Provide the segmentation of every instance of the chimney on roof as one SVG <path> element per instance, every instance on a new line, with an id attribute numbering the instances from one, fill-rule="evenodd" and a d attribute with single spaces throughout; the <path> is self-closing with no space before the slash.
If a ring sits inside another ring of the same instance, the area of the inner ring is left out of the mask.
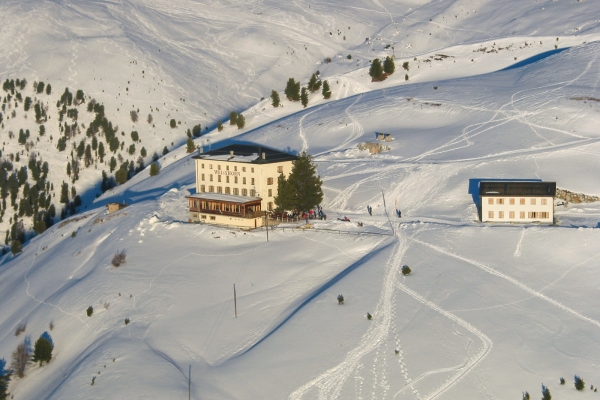
<path id="1" fill-rule="evenodd" d="M 203 154 L 203 148 L 202 146 L 198 146 L 198 149 L 199 155 L 202 154 Z"/>
<path id="2" fill-rule="evenodd" d="M 233 157 L 234 156 L 234 152 L 232 149 L 230 152 L 230 156 Z"/>
<path id="3" fill-rule="evenodd" d="M 264 152 L 262 152 L 262 160 L 265 160 L 266 158 L 266 153 Z"/>

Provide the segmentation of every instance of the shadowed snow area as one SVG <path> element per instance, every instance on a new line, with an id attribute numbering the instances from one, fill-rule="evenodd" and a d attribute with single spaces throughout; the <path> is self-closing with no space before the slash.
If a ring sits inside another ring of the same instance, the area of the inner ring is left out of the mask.
<path id="1" fill-rule="evenodd" d="M 0 78 L 17 75 L 83 87 L 113 109 L 154 106 L 169 114 L 155 132 L 145 132 L 144 143 L 158 148 L 184 135 L 161 127 L 171 117 L 211 127 L 195 144 L 212 148 L 233 142 L 254 142 L 295 153 L 311 153 L 323 182 L 325 221 L 316 221 L 312 230 L 274 229 L 248 232 L 188 223 L 186 195 L 195 192 L 194 161 L 182 146 L 161 158 L 161 174 L 150 178 L 148 169 L 101 196 L 83 212 L 57 224 L 28 243 L 21 255 L 0 258 L 0 358 L 8 359 L 26 334 L 33 340 L 47 330 L 55 345 L 52 362 L 28 367 L 25 378 L 10 382 L 14 399 L 187 399 L 189 364 L 192 399 L 443 399 L 518 398 L 526 390 L 535 397 L 544 382 L 556 398 L 573 398 L 572 376 L 577 374 L 596 387 L 600 346 L 599 274 L 600 206 L 597 202 L 555 206 L 557 223 L 552 226 L 478 223 L 473 182 L 485 179 L 528 179 L 556 181 L 559 188 L 599 196 L 600 101 L 600 56 L 597 3 L 491 1 L 379 2 L 191 2 L 185 1 L 61 2 L 14 1 L 2 3 Z M 268 98 L 271 89 L 282 89 L 290 75 L 305 82 L 316 68 L 332 83 L 332 100 L 313 94 L 308 109 L 283 99 L 283 107 L 273 109 Z M 368 60 L 390 54 L 389 44 L 395 44 L 396 73 L 380 84 L 369 82 Z M 244 110 L 248 123 L 245 129 L 213 130 L 215 122 L 233 109 Z M 360 143 L 375 142 L 375 132 L 391 133 L 390 150 L 374 156 L 357 148 Z M 125 201 L 132 205 L 109 216 L 105 204 Z M 117 268 L 110 263 L 118 250 L 126 250 L 126 262 Z M 15 329 L 26 322 L 26 332 L 15 338 Z M 234 315 L 233 284 L 237 291 L 237 319 Z M 597 395 L 588 389 L 576 397 L 591 398 Z M 413 272 L 404 277 L 400 269 L 407 263 Z M 344 294 L 345 305 L 337 305 L 336 295 Z M 130 129 L 124 113 L 122 127 Z"/>

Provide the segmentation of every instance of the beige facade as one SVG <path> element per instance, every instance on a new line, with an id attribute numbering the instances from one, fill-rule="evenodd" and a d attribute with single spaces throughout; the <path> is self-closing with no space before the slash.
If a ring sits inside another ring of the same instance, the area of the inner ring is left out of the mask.
<path id="1" fill-rule="evenodd" d="M 554 215 L 554 206 L 553 197 L 549 196 L 530 197 L 522 196 L 481 196 L 481 218 L 482 222 L 511 222 L 528 223 L 532 222 L 549 223 L 553 223 Z"/>
<path id="2" fill-rule="evenodd" d="M 214 159 L 209 156 L 205 158 L 196 158 L 196 193 L 218 193 L 242 196 L 258 197 L 262 198 L 262 209 L 271 211 L 275 209 L 274 198 L 277 194 L 277 184 L 278 176 L 282 173 L 288 178 L 292 168 L 292 161 L 288 160 L 279 162 L 259 163 L 247 162 L 243 160 L 237 161 L 234 156 L 225 160 Z"/>

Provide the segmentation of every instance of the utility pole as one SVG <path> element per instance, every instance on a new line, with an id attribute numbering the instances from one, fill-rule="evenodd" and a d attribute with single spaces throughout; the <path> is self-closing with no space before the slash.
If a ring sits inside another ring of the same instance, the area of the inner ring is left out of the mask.
<path id="1" fill-rule="evenodd" d="M 235 318 L 237 318 L 237 304 L 236 293 L 236 289 L 235 284 L 233 284 L 234 296 L 234 306 L 235 314 Z"/>
<path id="2" fill-rule="evenodd" d="M 189 365 L 188 380 L 188 400 L 191 400 L 191 365 Z"/>
<path id="3" fill-rule="evenodd" d="M 268 236 L 268 213 L 269 212 L 265 211 L 265 220 L 267 236 L 267 241 L 269 241 Z"/>

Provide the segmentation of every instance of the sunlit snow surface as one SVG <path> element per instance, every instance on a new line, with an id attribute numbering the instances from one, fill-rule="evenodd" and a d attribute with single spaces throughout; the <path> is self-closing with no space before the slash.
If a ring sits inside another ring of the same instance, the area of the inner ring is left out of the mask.
<path id="1" fill-rule="evenodd" d="M 102 195 L 90 209 L 31 240 L 18 258 L 7 255 L 0 266 L 0 357 L 7 359 L 24 336 L 14 337 L 16 326 L 25 321 L 33 341 L 46 330 L 55 342 L 54 361 L 41 368 L 31 365 L 25 378 L 11 383 L 15 399 L 186 398 L 188 365 L 192 370 L 192 399 L 379 399 L 519 398 L 524 390 L 537 397 L 541 383 L 548 385 L 555 398 L 593 398 L 597 393 L 576 393 L 570 380 L 580 374 L 588 384 L 598 384 L 600 313 L 597 306 L 600 206 L 594 203 L 556 207 L 557 226 L 479 225 L 474 201 L 478 179 L 542 179 L 557 182 L 558 187 L 591 195 L 600 195 L 596 173 L 599 151 L 600 102 L 572 99 L 599 96 L 598 5 L 594 2 L 232 3 L 197 5 L 186 2 L 71 3 L 12 2 L 0 7 L 5 21 L 0 76 L 52 80 L 79 85 L 116 110 L 122 99 L 109 99 L 125 87 L 127 62 L 144 62 L 146 77 L 136 81 L 146 92 L 130 94 L 137 104 L 145 99 L 191 125 L 207 112 L 206 122 L 225 117 L 232 108 L 249 107 L 246 129 L 209 133 L 196 143 L 205 147 L 217 142 L 256 142 L 283 150 L 312 153 L 324 183 L 324 207 L 329 219 L 314 226 L 334 231 L 265 230 L 248 233 L 186 223 L 186 194 L 195 193 L 193 162 L 182 147 L 161 160 L 161 175 L 152 178 L 144 171 L 126 184 Z M 334 90 L 333 100 L 324 101 L 315 93 L 308 109 L 283 101 L 284 107 L 273 110 L 268 100 L 256 103 L 273 88 L 282 88 L 289 75 L 306 78 L 319 68 Z M 396 42 L 396 55 L 411 62 L 408 83 L 397 61 L 397 72 L 381 84 L 369 82 L 364 61 L 385 54 L 382 44 Z M 391 151 L 372 157 L 355 146 L 375 139 L 374 131 L 392 133 Z M 502 70 L 557 45 L 570 48 L 531 63 Z M 292 50 L 295 64 L 277 72 L 275 59 Z M 118 269 L 109 264 L 116 250 L 127 250 L 127 262 Z M 167 128 L 141 137 L 159 149 Z M 118 200 L 132 205 L 109 216 L 104 205 Z M 353 61 L 334 57 L 334 63 L 319 63 L 326 55 L 353 53 Z M 490 54 L 476 50 L 513 44 L 513 49 Z M 91 73 L 93 61 L 116 64 Z M 280 48 L 270 53 L 257 47 L 276 42 Z M 138 82 L 155 78 L 167 83 L 145 86 Z M 233 284 L 237 285 L 237 318 L 234 318 Z M 442 60 L 422 61 L 435 54 L 454 56 Z M 222 65 L 224 79 L 206 66 Z M 401 266 L 409 264 L 413 274 L 402 277 Z M 35 41 L 52 26 L 55 34 Z M 87 318 L 85 309 L 92 304 L 95 314 Z M 346 298 L 342 307 L 335 300 L 340 293 Z M 20 25 L 30 34 L 17 35 Z M 211 85 L 231 85 L 227 91 Z"/>

